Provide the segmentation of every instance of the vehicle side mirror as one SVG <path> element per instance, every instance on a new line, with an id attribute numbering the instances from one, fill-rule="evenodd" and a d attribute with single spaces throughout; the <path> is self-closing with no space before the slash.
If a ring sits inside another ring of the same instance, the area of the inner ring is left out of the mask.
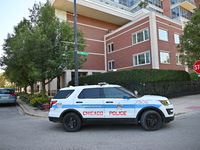
<path id="1" fill-rule="evenodd" d="M 135 97 L 136 96 L 138 95 L 138 91 L 135 90 L 134 93 Z"/>
<path id="2" fill-rule="evenodd" d="M 123 99 L 128 99 L 126 100 L 130 99 L 130 96 L 129 95 L 125 95 L 124 94 Z"/>

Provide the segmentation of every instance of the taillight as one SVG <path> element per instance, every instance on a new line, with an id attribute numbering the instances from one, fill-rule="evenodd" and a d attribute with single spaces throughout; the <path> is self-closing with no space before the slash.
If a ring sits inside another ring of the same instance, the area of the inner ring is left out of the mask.
<path id="1" fill-rule="evenodd" d="M 17 94 L 10 94 L 10 96 L 17 96 Z"/>
<path id="2" fill-rule="evenodd" d="M 51 101 L 50 103 L 50 107 L 51 109 L 52 105 L 56 103 L 58 101 Z"/>

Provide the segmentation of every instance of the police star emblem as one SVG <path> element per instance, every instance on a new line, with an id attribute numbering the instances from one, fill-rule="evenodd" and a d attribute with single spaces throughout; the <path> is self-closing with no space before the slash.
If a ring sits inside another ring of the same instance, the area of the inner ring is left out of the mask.
<path id="1" fill-rule="evenodd" d="M 116 106 L 116 108 L 121 110 L 122 109 L 122 105 L 118 103 Z"/>

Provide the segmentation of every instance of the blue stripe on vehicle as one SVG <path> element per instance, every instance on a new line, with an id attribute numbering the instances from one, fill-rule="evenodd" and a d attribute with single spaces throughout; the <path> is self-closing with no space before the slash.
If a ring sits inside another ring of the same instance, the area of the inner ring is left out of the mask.
<path id="1" fill-rule="evenodd" d="M 90 104 L 86 104 L 88 105 L 82 104 L 84 105 L 59 105 L 61 106 L 57 105 L 54 105 L 51 107 L 56 108 L 89 108 L 87 109 L 96 108 L 94 109 L 103 108 L 117 108 L 117 105 L 119 104 L 111 105 L 104 105 Z M 154 107 L 158 108 L 162 105 L 154 104 L 131 104 L 133 105 L 129 104 L 123 104 L 122 103 L 121 108 L 139 108 L 150 107 Z"/>

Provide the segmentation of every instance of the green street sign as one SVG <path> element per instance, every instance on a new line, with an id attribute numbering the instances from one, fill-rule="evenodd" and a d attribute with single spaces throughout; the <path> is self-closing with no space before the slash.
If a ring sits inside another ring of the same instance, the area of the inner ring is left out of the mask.
<path id="1" fill-rule="evenodd" d="M 88 52 L 78 51 L 77 52 L 78 54 L 83 55 L 89 55 L 89 53 Z"/>

